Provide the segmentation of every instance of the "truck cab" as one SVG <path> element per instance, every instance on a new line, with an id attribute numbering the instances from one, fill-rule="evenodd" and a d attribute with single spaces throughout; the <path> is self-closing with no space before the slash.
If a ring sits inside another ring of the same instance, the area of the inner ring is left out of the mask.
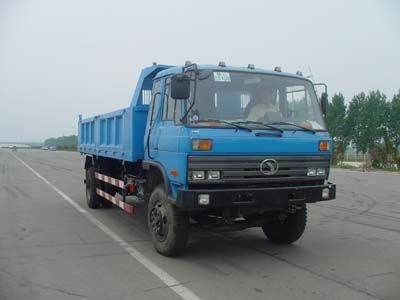
<path id="1" fill-rule="evenodd" d="M 95 154 L 84 164 L 87 171 L 92 165 L 104 173 L 124 179 L 134 178 L 136 189 L 141 191 L 139 198 L 146 202 L 148 224 L 156 250 L 168 256 L 181 252 L 185 245 L 191 228 L 219 230 L 236 230 L 252 227 L 260 227 L 271 242 L 289 244 L 300 238 L 304 231 L 307 217 L 307 203 L 332 200 L 336 195 L 336 186 L 328 181 L 332 151 L 332 140 L 327 131 L 323 116 L 327 106 L 327 96 L 326 91 L 318 100 L 313 82 L 299 74 L 283 73 L 278 67 L 273 70 L 258 69 L 251 65 L 247 67 L 230 67 L 222 63 L 218 65 L 199 65 L 190 63 L 183 66 L 153 66 L 141 77 L 132 102 L 132 115 L 121 121 L 121 127 L 130 126 L 132 131 L 125 131 L 131 138 L 120 137 L 121 145 L 127 140 L 132 146 L 124 153 L 116 148 L 87 150 L 83 142 L 80 146 L 81 152 Z M 89 135 L 96 136 L 94 126 L 86 130 Z M 118 119 L 119 111 L 108 115 Z"/>
<path id="2" fill-rule="evenodd" d="M 190 90 L 188 99 L 175 99 L 171 92 L 171 79 L 183 73 L 181 68 L 173 68 L 160 72 L 155 78 L 152 92 L 153 100 L 149 109 L 145 138 L 147 147 L 144 163 L 156 163 L 163 167 L 169 182 L 170 195 L 177 205 L 185 207 L 192 206 L 200 208 L 215 206 L 222 198 L 214 199 L 213 193 L 216 189 L 220 193 L 225 190 L 253 189 L 277 187 L 281 188 L 288 187 L 295 192 L 307 186 L 324 185 L 329 175 L 329 166 L 331 157 L 332 141 L 326 129 L 320 105 L 312 83 L 304 77 L 280 72 L 255 69 L 225 67 L 208 65 L 185 68 L 187 83 L 174 81 L 176 85 L 185 85 Z M 209 204 L 200 203 L 193 193 L 207 194 L 207 190 L 210 197 Z M 236 193 L 231 201 L 241 200 L 241 193 Z"/>

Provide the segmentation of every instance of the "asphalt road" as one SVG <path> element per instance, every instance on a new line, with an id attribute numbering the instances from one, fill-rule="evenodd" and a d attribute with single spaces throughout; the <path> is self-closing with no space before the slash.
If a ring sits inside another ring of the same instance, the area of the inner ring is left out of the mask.
<path id="1" fill-rule="evenodd" d="M 9 150 L 0 150 L 0 299 L 179 299 L 336 299 L 400 299 L 400 175 L 386 172 L 364 172 L 341 170 L 334 170 L 331 179 L 338 184 L 337 200 L 309 206 L 309 222 L 304 236 L 292 246 L 279 246 L 269 243 L 259 228 L 226 234 L 197 233 L 192 236 L 186 254 L 178 258 L 165 258 L 154 252 L 147 230 L 143 212 L 139 210 L 133 217 L 116 208 L 99 210 L 91 210 L 86 207 L 83 180 L 83 157 L 76 153 L 24 150 L 13 153 L 23 161 L 19 161 Z"/>

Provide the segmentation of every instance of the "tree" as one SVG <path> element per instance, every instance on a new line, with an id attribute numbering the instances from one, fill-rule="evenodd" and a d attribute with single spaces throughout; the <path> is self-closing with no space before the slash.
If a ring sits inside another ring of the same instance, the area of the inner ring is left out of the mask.
<path id="1" fill-rule="evenodd" d="M 65 136 L 57 138 L 50 138 L 46 140 L 45 140 L 44 144 L 47 146 L 55 146 L 62 149 L 63 148 L 67 149 L 76 148 L 77 144 L 77 137 L 76 135 L 73 135 L 69 136 Z"/>
<path id="2" fill-rule="evenodd" d="M 348 144 L 348 138 L 346 138 L 346 126 L 345 122 L 346 118 L 346 110 L 345 99 L 343 95 L 341 93 L 333 95 L 331 103 L 329 103 L 327 113 L 325 117 L 328 129 L 330 133 L 334 140 L 335 146 L 334 150 L 335 160 L 343 160 L 345 151 Z"/>
<path id="3" fill-rule="evenodd" d="M 396 93 L 393 98 L 390 106 L 389 123 L 388 128 L 389 126 L 389 134 L 393 141 L 395 146 L 398 147 L 400 146 L 400 89 L 397 95 Z"/>
<path id="4" fill-rule="evenodd" d="M 352 115 L 350 121 L 352 122 L 356 121 L 356 122 L 352 136 L 358 151 L 362 151 L 364 153 L 369 152 L 372 163 L 374 167 L 385 165 L 387 164 L 387 158 L 391 151 L 391 146 L 389 142 L 388 133 L 389 114 L 390 108 L 389 104 L 386 100 L 386 96 L 378 90 L 376 91 L 372 91 L 366 96 L 361 95 L 361 97 L 356 97 L 353 107 Z M 350 114 L 351 104 L 349 110 L 349 116 Z"/>
<path id="5" fill-rule="evenodd" d="M 361 144 L 360 139 L 361 139 L 360 134 L 360 123 L 361 109 L 365 102 L 366 97 L 364 93 L 359 93 L 361 94 L 355 95 L 349 104 L 345 122 L 345 130 L 344 134 L 346 139 L 353 142 L 356 147 L 357 151 L 362 151 L 360 144 Z"/>
<path id="6" fill-rule="evenodd" d="M 400 167 L 400 157 L 399 153 L 400 143 L 400 89 L 398 93 L 399 94 L 395 94 L 390 105 L 389 123 L 388 126 L 389 135 L 393 143 L 394 150 L 395 154 L 394 154 L 396 162 L 398 167 Z"/>

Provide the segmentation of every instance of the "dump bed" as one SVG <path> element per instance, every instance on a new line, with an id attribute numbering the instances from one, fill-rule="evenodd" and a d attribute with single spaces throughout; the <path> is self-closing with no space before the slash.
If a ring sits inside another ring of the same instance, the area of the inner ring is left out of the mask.
<path id="1" fill-rule="evenodd" d="M 148 111 L 151 100 L 151 91 L 153 83 L 153 79 L 159 71 L 169 68 L 171 66 L 159 65 L 154 65 L 144 69 L 142 71 L 129 107 L 108 113 L 94 116 L 84 119 L 80 116 L 78 127 L 78 150 L 82 153 L 128 161 L 136 161 L 144 158 L 144 138 Z"/>

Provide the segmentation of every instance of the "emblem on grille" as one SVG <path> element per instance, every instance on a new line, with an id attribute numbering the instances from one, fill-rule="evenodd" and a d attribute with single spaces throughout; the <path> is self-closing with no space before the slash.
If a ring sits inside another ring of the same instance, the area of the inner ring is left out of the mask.
<path id="1" fill-rule="evenodd" d="M 275 159 L 271 159 L 270 158 L 263 160 L 260 164 L 260 172 L 264 174 L 265 175 L 269 176 L 273 175 L 277 173 L 279 169 L 279 165 L 277 161 Z"/>

